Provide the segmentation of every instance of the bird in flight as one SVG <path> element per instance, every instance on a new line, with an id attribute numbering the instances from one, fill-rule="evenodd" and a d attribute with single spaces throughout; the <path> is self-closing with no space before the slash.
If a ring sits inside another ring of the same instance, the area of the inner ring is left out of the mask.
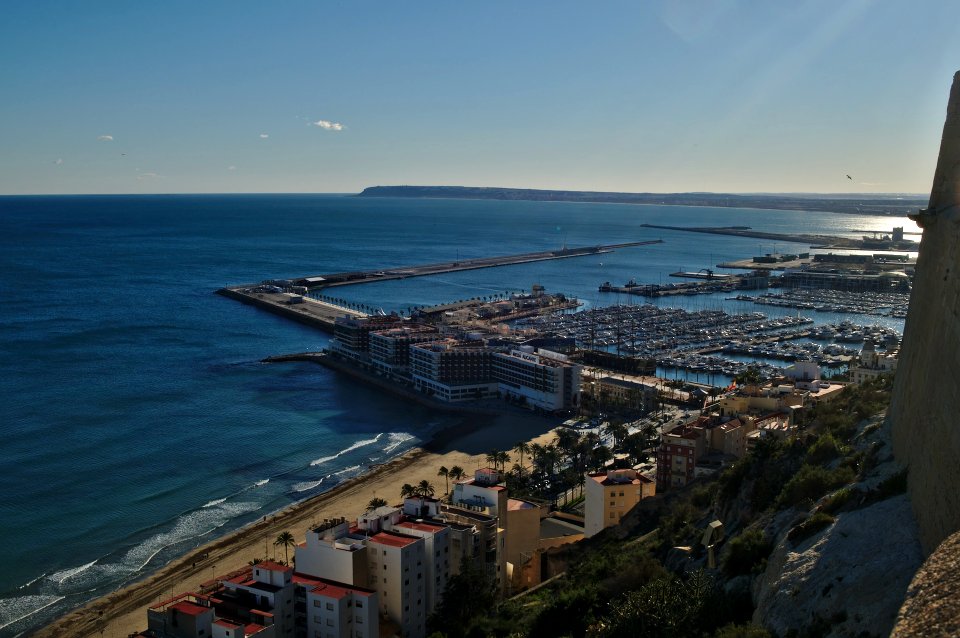
<path id="1" fill-rule="evenodd" d="M 853 178 L 848 174 L 846 175 L 847 179 L 848 179 L 852 181 Z"/>

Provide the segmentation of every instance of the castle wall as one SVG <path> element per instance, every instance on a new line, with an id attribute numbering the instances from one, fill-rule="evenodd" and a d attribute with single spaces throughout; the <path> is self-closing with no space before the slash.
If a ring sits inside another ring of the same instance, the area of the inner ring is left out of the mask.
<path id="1" fill-rule="evenodd" d="M 942 540 L 960 528 L 960 75 L 959 71 L 954 77 L 940 152 L 929 207 L 914 218 L 924 229 L 890 411 L 895 456 L 909 467 L 908 488 L 920 529 L 924 551 L 929 554 Z"/>

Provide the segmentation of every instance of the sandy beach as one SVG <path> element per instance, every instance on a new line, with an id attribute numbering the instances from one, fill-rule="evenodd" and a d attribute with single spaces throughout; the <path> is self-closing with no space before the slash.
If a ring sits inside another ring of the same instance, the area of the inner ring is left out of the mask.
<path id="1" fill-rule="evenodd" d="M 509 451 L 521 440 L 546 444 L 554 437 L 552 430 L 560 421 L 521 415 L 505 415 L 490 418 L 488 423 L 479 427 L 475 424 L 442 432 L 430 444 L 414 449 L 367 473 L 337 486 L 330 491 L 292 505 L 255 523 L 217 539 L 173 561 L 145 579 L 88 603 L 31 634 L 46 638 L 99 636 L 121 638 L 147 628 L 147 608 L 182 592 L 196 590 L 202 582 L 244 567 L 255 558 L 264 558 L 265 553 L 284 559 L 283 548 L 274 548 L 273 541 L 281 532 L 290 531 L 298 542 L 303 542 L 307 528 L 323 519 L 341 516 L 354 519 L 365 510 L 367 503 L 374 497 L 384 498 L 393 503 L 399 502 L 399 487 L 405 483 L 415 484 L 424 479 L 430 481 L 441 496 L 445 489 L 444 478 L 437 475 L 438 467 L 460 465 L 469 475 L 477 468 L 486 465 L 486 452 L 495 449 Z"/>

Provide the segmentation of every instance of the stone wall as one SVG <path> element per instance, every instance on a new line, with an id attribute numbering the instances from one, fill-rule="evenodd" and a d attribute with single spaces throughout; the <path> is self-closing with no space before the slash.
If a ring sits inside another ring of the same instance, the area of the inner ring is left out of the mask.
<path id="1" fill-rule="evenodd" d="M 914 217 L 924 230 L 890 412 L 893 428 L 893 443 L 896 457 L 909 467 L 908 489 L 920 529 L 924 551 L 929 554 L 945 538 L 960 528 L 960 75 L 959 71 L 954 77 L 929 207 Z"/>

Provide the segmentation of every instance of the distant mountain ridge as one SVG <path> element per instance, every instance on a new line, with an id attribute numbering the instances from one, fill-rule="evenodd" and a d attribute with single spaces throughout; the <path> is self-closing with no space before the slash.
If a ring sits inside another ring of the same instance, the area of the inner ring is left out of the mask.
<path id="1" fill-rule="evenodd" d="M 686 206 L 699 206 L 819 211 L 855 214 L 873 214 L 899 216 L 913 213 L 927 205 L 927 198 L 918 196 L 848 195 L 762 194 L 684 193 L 638 193 L 524 189 L 491 187 L 444 186 L 376 186 L 365 188 L 358 197 L 387 197 L 555 201 L 594 203 L 644 204 Z"/>

